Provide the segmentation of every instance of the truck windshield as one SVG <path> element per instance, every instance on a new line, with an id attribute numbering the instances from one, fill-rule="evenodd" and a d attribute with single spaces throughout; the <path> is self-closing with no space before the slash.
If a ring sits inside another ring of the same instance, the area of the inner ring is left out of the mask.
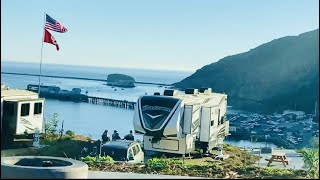
<path id="1" fill-rule="evenodd" d="M 127 150 L 123 149 L 106 149 L 108 150 L 104 150 L 102 153 L 102 155 L 106 156 L 108 155 L 113 158 L 114 161 L 126 161 L 127 159 Z"/>

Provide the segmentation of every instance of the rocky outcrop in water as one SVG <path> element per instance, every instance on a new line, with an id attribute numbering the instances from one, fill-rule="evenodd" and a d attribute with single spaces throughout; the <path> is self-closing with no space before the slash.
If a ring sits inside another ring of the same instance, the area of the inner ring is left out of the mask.
<path id="1" fill-rule="evenodd" d="M 122 74 L 109 74 L 107 78 L 107 83 L 106 85 L 110 86 L 123 87 L 127 88 L 131 88 L 135 87 L 135 82 L 134 78 L 133 78 L 130 76 Z"/>

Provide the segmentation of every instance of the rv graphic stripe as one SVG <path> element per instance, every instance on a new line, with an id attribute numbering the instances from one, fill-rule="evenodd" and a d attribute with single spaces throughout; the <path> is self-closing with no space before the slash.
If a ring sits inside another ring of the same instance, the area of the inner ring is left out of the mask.
<path id="1" fill-rule="evenodd" d="M 158 97 L 152 96 L 145 96 L 139 99 L 139 104 L 141 108 L 141 112 L 140 110 L 142 120 L 145 127 L 146 128 L 153 131 L 159 129 L 168 118 L 168 117 L 172 112 L 179 101 L 179 99 L 165 97 L 161 97 L 157 96 Z"/>

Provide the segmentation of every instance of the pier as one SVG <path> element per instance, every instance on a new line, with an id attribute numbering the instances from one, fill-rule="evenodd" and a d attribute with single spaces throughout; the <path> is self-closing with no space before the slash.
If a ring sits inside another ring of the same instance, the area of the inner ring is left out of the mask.
<path id="1" fill-rule="evenodd" d="M 122 100 L 114 99 L 99 97 L 90 96 L 83 94 L 81 94 L 81 90 L 79 88 L 75 88 L 71 91 L 67 90 L 62 90 L 58 87 L 56 86 L 40 86 L 41 90 L 39 94 L 39 97 L 43 98 L 54 99 L 58 99 L 64 101 L 68 101 L 89 103 L 99 105 L 111 106 L 128 109 L 134 109 L 135 102 L 131 102 L 126 100 Z M 32 91 L 36 93 L 38 93 L 38 85 L 29 84 L 26 90 Z"/>
<path id="2" fill-rule="evenodd" d="M 135 102 L 131 102 L 124 100 L 119 100 L 106 98 L 98 97 L 94 97 L 88 96 L 88 101 L 86 102 L 93 104 L 100 105 L 111 106 L 123 108 L 128 109 L 134 109 Z"/>

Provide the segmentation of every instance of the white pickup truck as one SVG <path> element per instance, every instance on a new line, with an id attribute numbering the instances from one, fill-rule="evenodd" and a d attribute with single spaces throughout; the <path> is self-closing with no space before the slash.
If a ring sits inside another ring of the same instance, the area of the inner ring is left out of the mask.
<path id="1" fill-rule="evenodd" d="M 143 163 L 144 161 L 144 153 L 141 148 L 140 143 L 136 141 L 124 140 L 118 140 L 114 141 L 110 141 L 101 146 L 101 156 L 106 156 L 108 155 L 113 158 L 114 161 L 119 162 L 126 162 L 135 164 L 136 163 Z"/>

